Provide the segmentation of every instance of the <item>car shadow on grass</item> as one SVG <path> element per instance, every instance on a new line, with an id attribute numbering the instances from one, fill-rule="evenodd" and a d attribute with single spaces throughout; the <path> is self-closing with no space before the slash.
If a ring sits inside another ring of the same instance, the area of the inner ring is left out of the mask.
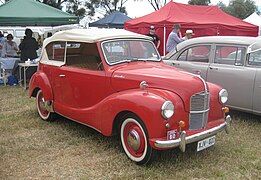
<path id="1" fill-rule="evenodd" d="M 231 110 L 229 114 L 231 115 L 233 121 L 234 120 L 248 121 L 251 122 L 259 122 L 260 124 L 261 120 L 261 116 L 260 116 L 253 114 L 245 112 L 235 110 Z"/>
<path id="2" fill-rule="evenodd" d="M 104 136 L 100 133 L 93 129 L 87 126 L 78 123 L 61 116 L 57 116 L 56 120 L 52 122 L 48 122 L 54 125 L 58 127 L 56 128 L 62 129 L 73 139 L 77 140 L 78 139 L 84 139 L 79 143 L 92 143 L 93 148 L 97 147 L 96 153 L 103 153 L 99 152 L 104 150 L 112 152 L 116 154 L 121 154 L 125 157 L 123 149 L 121 145 L 119 135 L 108 137 Z M 165 165 L 169 166 L 173 166 L 174 163 L 178 167 L 183 167 L 188 166 L 187 163 L 194 165 L 193 161 L 202 161 L 202 156 L 210 156 L 214 159 L 215 153 L 215 148 L 211 147 L 208 149 L 201 152 L 196 152 L 196 143 L 192 144 L 186 146 L 186 152 L 182 152 L 177 148 L 169 150 L 159 151 L 157 153 L 158 155 L 155 160 L 149 165 L 146 167 L 159 166 L 163 168 Z M 131 164 L 135 165 L 135 163 L 132 163 L 130 159 L 126 163 L 131 165 Z M 127 155 L 125 158 L 127 159 Z"/>

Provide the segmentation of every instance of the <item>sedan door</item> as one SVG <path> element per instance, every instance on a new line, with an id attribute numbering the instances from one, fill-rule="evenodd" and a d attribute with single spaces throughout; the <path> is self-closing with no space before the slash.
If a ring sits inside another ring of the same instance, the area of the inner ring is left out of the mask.
<path id="1" fill-rule="evenodd" d="M 207 75 L 207 81 L 217 84 L 228 90 L 229 96 L 227 104 L 232 107 L 238 109 L 246 111 L 252 111 L 252 96 L 254 84 L 255 73 L 255 69 L 248 67 L 244 67 L 244 61 L 246 57 L 246 47 L 241 47 L 234 45 L 217 45 L 215 49 L 215 55 L 214 62 L 210 64 Z"/>
<path id="2" fill-rule="evenodd" d="M 261 50 L 257 50 L 257 51 L 251 53 L 249 57 L 249 61 L 248 63 L 250 67 L 256 70 L 255 80 L 254 84 L 253 97 L 253 112 L 257 114 L 261 114 Z"/>
<path id="3" fill-rule="evenodd" d="M 206 80 L 206 76 L 210 60 L 211 60 L 212 55 L 211 51 L 212 47 L 210 44 L 199 44 L 186 48 L 185 48 L 179 52 L 178 52 L 167 61 L 163 61 L 166 63 L 172 65 L 176 67 L 195 74 L 200 74 Z"/>

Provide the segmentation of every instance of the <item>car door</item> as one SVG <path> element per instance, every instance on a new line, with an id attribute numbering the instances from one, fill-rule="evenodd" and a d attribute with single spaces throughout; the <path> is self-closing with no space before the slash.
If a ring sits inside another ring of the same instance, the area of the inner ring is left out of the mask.
<path id="1" fill-rule="evenodd" d="M 246 55 L 246 47 L 242 46 L 234 45 L 219 44 L 215 46 L 215 51 L 214 62 L 210 64 L 207 74 L 207 81 L 217 84 L 228 90 L 229 96 L 227 104 L 232 107 L 243 110 L 247 111 L 251 111 L 252 107 L 252 95 L 254 83 L 255 74 L 255 70 L 253 68 L 244 66 Z"/>
<path id="2" fill-rule="evenodd" d="M 60 112 L 65 116 L 75 120 L 99 129 L 100 125 L 99 121 L 96 121 L 97 109 L 97 105 L 111 93 L 109 90 L 109 77 L 106 77 L 106 74 L 103 68 L 101 60 L 98 52 L 97 45 L 93 43 L 67 42 L 66 49 L 66 61 L 65 65 L 60 68 L 60 74 L 56 77 L 60 78 L 61 83 L 59 91 L 62 95 L 63 104 L 60 108 Z"/>
<path id="3" fill-rule="evenodd" d="M 176 67 L 195 74 L 200 74 L 205 80 L 209 64 L 211 58 L 212 50 L 211 52 L 212 46 L 209 44 L 198 44 L 196 45 L 195 45 L 185 48 L 177 53 L 172 57 L 170 59 L 168 63 L 166 63 Z"/>
<path id="4" fill-rule="evenodd" d="M 56 106 L 63 103 L 63 99 L 62 94 L 60 91 L 62 83 L 60 78 L 59 75 L 63 73 L 61 73 L 61 68 L 65 63 L 65 48 L 66 42 L 64 41 L 53 41 L 55 42 L 51 42 L 46 46 L 45 50 L 46 54 L 44 53 L 43 52 L 44 57 L 46 55 L 48 56 L 43 59 L 48 59 L 42 63 L 44 63 L 43 70 L 47 76 L 51 84 L 52 89 L 54 98 L 54 107 L 56 112 Z"/>
<path id="5" fill-rule="evenodd" d="M 248 64 L 251 68 L 255 69 L 256 74 L 254 79 L 254 83 L 253 98 L 253 112 L 259 114 L 261 114 L 261 50 L 260 50 L 250 53 Z"/>

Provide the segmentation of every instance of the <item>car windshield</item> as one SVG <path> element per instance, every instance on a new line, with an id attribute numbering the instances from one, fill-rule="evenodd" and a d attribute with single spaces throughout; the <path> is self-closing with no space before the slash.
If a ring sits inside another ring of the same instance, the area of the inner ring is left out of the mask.
<path id="1" fill-rule="evenodd" d="M 110 41 L 103 43 L 102 47 L 107 61 L 110 65 L 116 64 L 124 62 L 141 61 L 159 61 L 161 60 L 159 55 L 155 47 L 151 41 L 139 40 L 117 40 L 115 41 Z"/>
<path id="2" fill-rule="evenodd" d="M 260 66 L 261 68 L 261 49 L 260 49 L 258 50 L 257 50 L 253 52 L 250 53 L 249 58 L 249 65 Z"/>

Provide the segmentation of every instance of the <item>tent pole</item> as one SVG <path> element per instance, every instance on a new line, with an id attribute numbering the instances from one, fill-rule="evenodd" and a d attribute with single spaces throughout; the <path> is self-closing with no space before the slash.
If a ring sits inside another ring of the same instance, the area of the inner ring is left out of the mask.
<path id="1" fill-rule="evenodd" d="M 163 29 L 164 33 L 164 39 L 163 42 L 164 40 L 163 49 L 163 54 L 165 57 L 166 53 L 166 28 L 164 23 L 164 31 Z"/>

